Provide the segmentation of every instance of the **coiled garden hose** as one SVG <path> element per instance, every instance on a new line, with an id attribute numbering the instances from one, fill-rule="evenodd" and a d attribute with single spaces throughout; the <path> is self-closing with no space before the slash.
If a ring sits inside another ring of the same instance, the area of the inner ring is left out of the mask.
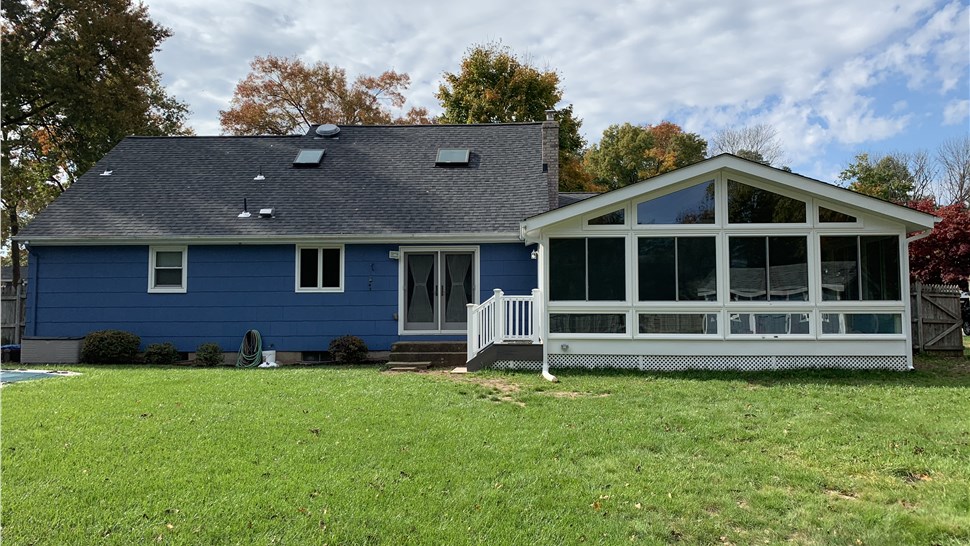
<path id="1" fill-rule="evenodd" d="M 236 363 L 236 368 L 250 368 L 258 366 L 262 361 L 262 345 L 260 333 L 257 330 L 253 329 L 247 332 L 244 337 L 240 346 Z"/>

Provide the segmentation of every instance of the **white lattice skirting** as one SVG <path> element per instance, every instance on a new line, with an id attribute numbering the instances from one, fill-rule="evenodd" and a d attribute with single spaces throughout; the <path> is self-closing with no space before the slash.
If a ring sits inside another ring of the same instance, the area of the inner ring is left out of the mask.
<path id="1" fill-rule="evenodd" d="M 561 354 L 549 355 L 550 369 L 613 369 L 655 371 L 720 370 L 745 371 L 760 371 L 823 368 L 852 369 L 874 369 L 904 371 L 908 369 L 907 359 L 903 356 L 677 356 L 631 355 Z M 490 365 L 492 369 L 526 370 L 540 371 L 542 366 L 540 361 L 522 361 L 500 360 Z"/>

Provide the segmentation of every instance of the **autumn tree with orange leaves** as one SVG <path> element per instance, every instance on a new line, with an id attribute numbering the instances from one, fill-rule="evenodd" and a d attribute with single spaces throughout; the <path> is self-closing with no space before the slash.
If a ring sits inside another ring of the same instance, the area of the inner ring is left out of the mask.
<path id="1" fill-rule="evenodd" d="M 402 109 L 406 101 L 404 94 L 410 84 L 409 74 L 387 71 L 377 76 L 360 75 L 350 84 L 345 69 L 320 62 L 309 65 L 300 60 L 271 56 L 257 57 L 251 62 L 251 72 L 237 84 L 229 109 L 219 113 L 223 132 L 235 135 L 282 135 L 306 132 L 314 124 L 329 123 L 347 125 L 370 124 L 425 124 L 431 122 L 426 108 L 411 108 L 401 116 L 395 117 L 391 109 Z"/>
<path id="2" fill-rule="evenodd" d="M 706 157 L 707 142 L 697 134 L 684 132 L 679 126 L 668 121 L 664 121 L 657 125 L 634 125 L 627 123 L 620 125 L 612 125 L 605 130 L 599 143 L 590 147 L 583 158 L 585 166 L 596 182 L 613 189 L 624 186 L 701 161 Z"/>

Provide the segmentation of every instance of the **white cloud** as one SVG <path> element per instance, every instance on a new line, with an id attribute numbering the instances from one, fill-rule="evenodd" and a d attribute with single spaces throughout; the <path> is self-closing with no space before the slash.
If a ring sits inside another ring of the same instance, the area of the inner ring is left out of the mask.
<path id="1" fill-rule="evenodd" d="M 790 156 L 808 169 L 830 147 L 878 141 L 907 130 L 914 121 L 906 89 L 896 90 L 900 80 L 913 90 L 930 88 L 952 100 L 960 85 L 967 86 L 968 8 L 963 1 L 918 0 L 886 6 L 866 0 L 823 0 L 795 3 L 746 0 L 717 4 L 696 0 L 668 3 L 630 1 L 597 6 L 575 0 L 410 3 L 370 0 L 249 2 L 222 0 L 147 0 L 152 17 L 175 31 L 156 58 L 171 90 L 193 108 L 193 124 L 200 135 L 218 132 L 217 110 L 226 108 L 235 83 L 247 74 L 252 57 L 272 53 L 345 67 L 350 75 L 396 70 L 410 74 L 409 104 L 440 110 L 434 95 L 444 71 L 456 71 L 468 46 L 498 39 L 538 65 L 556 69 L 562 78 L 565 102 L 574 104 L 587 138 L 594 142 L 610 123 L 654 123 L 668 118 L 707 137 L 721 127 L 767 122 L 775 126 Z M 892 98 L 880 98 L 892 86 Z"/>
<path id="2" fill-rule="evenodd" d="M 943 113 L 943 125 L 955 125 L 967 122 L 967 118 L 970 117 L 970 100 L 953 100 L 946 104 Z"/>

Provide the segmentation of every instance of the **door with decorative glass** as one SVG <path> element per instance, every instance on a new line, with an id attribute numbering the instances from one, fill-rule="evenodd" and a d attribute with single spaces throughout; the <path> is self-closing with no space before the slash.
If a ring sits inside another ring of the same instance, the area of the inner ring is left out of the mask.
<path id="1" fill-rule="evenodd" d="M 459 250 L 413 250 L 403 252 L 403 330 L 409 332 L 434 332 L 467 331 L 467 303 L 474 303 L 477 289 L 475 251 Z"/>

